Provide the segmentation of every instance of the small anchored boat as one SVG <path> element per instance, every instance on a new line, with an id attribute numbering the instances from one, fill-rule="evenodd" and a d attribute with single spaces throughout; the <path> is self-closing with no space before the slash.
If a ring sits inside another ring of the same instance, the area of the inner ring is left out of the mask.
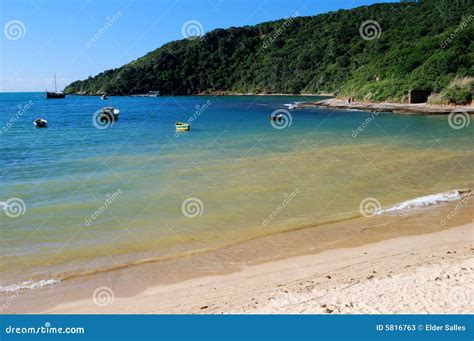
<path id="1" fill-rule="evenodd" d="M 156 97 L 160 96 L 160 91 L 148 91 L 147 96 L 150 97 Z"/>
<path id="2" fill-rule="evenodd" d="M 48 124 L 48 121 L 41 118 L 36 119 L 33 123 L 38 128 L 46 128 Z"/>
<path id="3" fill-rule="evenodd" d="M 121 111 L 113 107 L 104 107 L 100 116 L 100 119 L 107 120 L 112 120 L 117 121 L 119 118 L 120 112 Z"/>
<path id="4" fill-rule="evenodd" d="M 102 100 L 106 100 L 108 97 L 106 93 L 105 93 L 101 95 L 100 98 Z"/>
<path id="5" fill-rule="evenodd" d="M 149 91 L 145 94 L 140 94 L 130 95 L 133 97 L 159 97 L 160 95 L 160 91 L 152 90 L 154 91 Z"/>
<path id="6" fill-rule="evenodd" d="M 176 127 L 176 131 L 189 131 L 190 129 L 190 124 L 181 122 L 177 121 L 179 122 L 176 122 L 175 127 Z"/>
<path id="7" fill-rule="evenodd" d="M 60 99 L 65 98 L 65 96 L 64 92 L 58 92 L 57 90 L 56 75 L 54 75 L 55 92 L 54 90 L 54 92 L 46 90 L 47 99 Z"/>

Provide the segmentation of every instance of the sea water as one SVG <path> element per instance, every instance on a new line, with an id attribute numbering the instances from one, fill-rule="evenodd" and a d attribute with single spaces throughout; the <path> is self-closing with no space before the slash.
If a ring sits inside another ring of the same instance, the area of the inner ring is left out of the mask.
<path id="1" fill-rule="evenodd" d="M 301 101 L 314 101 L 319 97 L 260 96 L 112 97 L 104 101 L 97 97 L 68 96 L 64 99 L 46 99 L 44 93 L 2 93 L 0 97 L 0 244 L 0 287 L 4 291 L 50 284 L 65 277 L 116 267 L 146 259 L 166 258 L 222 246 L 268 234 L 360 216 L 362 202 L 376 203 L 382 211 L 412 199 L 441 193 L 470 185 L 473 179 L 474 123 L 455 130 L 447 116 L 406 115 L 337 110 L 324 108 L 288 109 L 288 104 Z M 120 110 L 120 119 L 114 122 L 99 122 L 94 115 L 104 106 L 114 106 Z M 191 131 L 178 133 L 174 130 L 176 121 L 191 122 Z M 33 121 L 40 116 L 49 122 L 47 129 L 34 128 Z M 281 115 L 272 122 L 269 115 Z M 403 215 L 403 209 L 391 210 Z"/>

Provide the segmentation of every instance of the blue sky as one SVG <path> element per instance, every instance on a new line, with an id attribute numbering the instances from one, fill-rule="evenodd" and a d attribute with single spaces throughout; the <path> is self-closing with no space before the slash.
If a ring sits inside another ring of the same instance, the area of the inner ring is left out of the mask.
<path id="1" fill-rule="evenodd" d="M 123 65 L 170 41 L 183 38 L 182 31 L 183 24 L 191 20 L 197 20 L 206 32 L 216 28 L 249 25 L 296 15 L 302 16 L 313 15 L 343 8 L 351 8 L 383 1 L 365 0 L 218 0 L 87 0 L 1 0 L 0 5 L 0 21 L 2 32 L 0 50 L 0 92 L 11 91 L 42 91 L 46 88 L 53 88 L 53 75 L 57 74 L 58 88 L 62 89 L 67 84 L 74 80 L 87 78 L 105 70 Z"/>

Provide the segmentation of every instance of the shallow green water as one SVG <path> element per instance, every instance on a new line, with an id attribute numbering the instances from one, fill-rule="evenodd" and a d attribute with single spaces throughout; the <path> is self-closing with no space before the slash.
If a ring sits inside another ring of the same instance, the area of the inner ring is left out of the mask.
<path id="1" fill-rule="evenodd" d="M 0 94 L 0 155 L 1 177 L 0 202 L 19 197 L 25 204 L 24 214 L 13 218 L 0 211 L 1 261 L 0 267 L 2 287 L 31 278 L 44 279 L 116 266 L 140 259 L 174 255 L 184 252 L 212 247 L 305 225 L 321 223 L 358 215 L 361 199 L 374 196 L 384 207 L 413 198 L 466 186 L 472 182 L 474 135 L 474 124 L 458 130 L 451 128 L 445 116 L 409 116 L 386 114 L 373 115 L 365 112 L 318 109 L 291 109 L 291 125 L 277 130 L 267 118 L 274 110 L 285 108 L 284 104 L 313 99 L 298 97 L 205 97 L 113 98 L 106 103 L 94 97 L 69 96 L 64 100 L 45 100 L 43 93 Z M 92 114 L 105 105 L 113 105 L 121 110 L 121 119 L 108 129 L 97 129 L 92 123 Z M 191 132 L 175 135 L 174 124 L 177 120 L 186 121 L 192 118 Z M 48 129 L 35 129 L 31 121 L 41 116 L 49 121 Z M 357 136 L 352 132 L 360 126 L 366 126 Z M 192 202 L 186 211 L 183 202 Z"/>

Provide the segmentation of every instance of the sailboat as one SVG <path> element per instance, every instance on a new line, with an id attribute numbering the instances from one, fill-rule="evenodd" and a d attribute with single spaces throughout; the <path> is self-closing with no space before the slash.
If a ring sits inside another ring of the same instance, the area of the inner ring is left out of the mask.
<path id="1" fill-rule="evenodd" d="M 57 89 L 56 79 L 56 75 L 54 75 L 55 90 L 54 92 L 50 92 L 46 90 L 46 94 L 48 99 L 54 99 L 65 98 L 65 96 L 64 92 L 58 92 Z"/>

